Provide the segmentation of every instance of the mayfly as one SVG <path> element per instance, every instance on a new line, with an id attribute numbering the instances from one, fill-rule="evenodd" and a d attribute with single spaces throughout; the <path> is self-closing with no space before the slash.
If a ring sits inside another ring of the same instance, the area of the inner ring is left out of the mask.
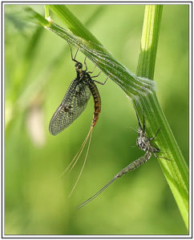
<path id="1" fill-rule="evenodd" d="M 49 130 L 52 135 L 57 135 L 75 121 L 85 109 L 88 101 L 91 95 L 93 96 L 94 104 L 94 112 L 92 121 L 90 129 L 86 137 L 79 150 L 73 159 L 67 167 L 65 172 L 73 168 L 77 162 L 89 138 L 88 146 L 83 164 L 80 172 L 73 188 L 69 195 L 70 196 L 75 188 L 83 171 L 87 158 L 92 136 L 93 129 L 97 122 L 101 111 L 101 100 L 99 92 L 95 82 L 104 85 L 108 78 L 102 83 L 92 79 L 100 75 L 92 76 L 89 75 L 93 72 L 87 71 L 86 57 L 84 61 L 85 69 L 84 71 L 82 63 L 76 60 L 76 56 L 79 48 L 73 58 L 71 46 L 70 48 L 72 61 L 76 62 L 75 63 L 75 67 L 77 76 L 72 82 L 69 87 L 61 103 L 54 114 L 50 122 Z"/>
<path id="2" fill-rule="evenodd" d="M 143 113 L 143 124 L 141 125 L 137 111 L 136 114 L 138 122 L 139 127 L 137 133 L 138 131 L 138 137 L 136 143 L 138 147 L 139 148 L 144 151 L 146 152 L 145 155 L 142 156 L 131 163 L 114 176 L 114 178 L 109 182 L 101 189 L 95 194 L 91 197 L 79 205 L 78 208 L 82 208 L 94 199 L 101 193 L 117 179 L 121 177 L 127 173 L 139 167 L 150 159 L 153 153 L 156 158 L 163 158 L 168 160 L 167 158 L 156 155 L 160 152 L 160 149 L 155 147 L 151 145 L 151 141 L 155 139 L 160 130 L 160 127 L 157 131 L 154 137 L 150 138 L 146 136 L 145 129 L 145 117 Z"/>

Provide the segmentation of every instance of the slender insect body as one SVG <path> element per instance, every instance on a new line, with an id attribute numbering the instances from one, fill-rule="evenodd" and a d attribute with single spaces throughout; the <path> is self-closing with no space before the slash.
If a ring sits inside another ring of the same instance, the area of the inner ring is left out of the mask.
<path id="1" fill-rule="evenodd" d="M 98 89 L 96 85 L 92 79 L 90 75 L 86 70 L 82 70 L 82 64 L 78 62 L 78 63 L 75 64 L 76 69 L 77 73 L 77 79 L 78 77 L 79 81 L 83 81 L 89 88 L 93 97 L 94 103 L 94 113 L 92 121 L 92 126 L 93 128 L 96 124 L 99 117 L 99 115 L 101 111 L 101 100 L 100 95 Z"/>
<path id="2" fill-rule="evenodd" d="M 92 123 L 91 127 L 92 126 L 93 128 L 96 124 L 98 120 L 100 112 L 101 112 L 101 100 L 99 92 L 97 88 L 97 87 L 93 81 L 90 81 L 89 86 L 91 92 L 93 96 L 94 102 L 94 113 Z"/>
<path id="3" fill-rule="evenodd" d="M 143 156 L 134 161 L 127 166 L 114 176 L 114 178 L 109 182 L 101 189 L 95 194 L 91 197 L 79 205 L 78 208 L 79 209 L 83 207 L 93 200 L 107 188 L 117 179 L 121 177 L 127 173 L 134 170 L 139 167 L 150 159 L 152 154 L 150 153 L 152 152 L 145 152 L 147 153 Z"/>
<path id="4" fill-rule="evenodd" d="M 151 152 L 149 152 L 147 151 L 145 155 L 139 158 L 131 163 L 126 167 L 119 172 L 119 173 L 115 176 L 120 177 L 129 172 L 130 171 L 134 170 L 139 167 L 146 162 L 151 158 Z"/>
<path id="5" fill-rule="evenodd" d="M 143 125 L 141 125 L 137 111 L 136 114 L 138 122 L 139 127 L 138 132 L 138 137 L 136 141 L 137 146 L 142 150 L 145 151 L 145 155 L 142 156 L 134 161 L 124 168 L 118 173 L 115 175 L 113 179 L 109 182 L 101 189 L 95 194 L 91 197 L 79 205 L 78 208 L 82 208 L 94 199 L 100 194 L 117 179 L 121 177 L 127 173 L 134 170 L 142 165 L 150 159 L 153 153 L 156 158 L 158 158 L 157 154 L 160 150 L 157 148 L 151 145 L 150 141 L 155 139 L 160 130 L 159 128 L 155 135 L 155 136 L 151 138 L 148 138 L 145 133 L 145 119 L 143 114 Z M 169 160 L 168 159 L 163 157 L 159 157 L 162 158 Z"/>
<path id="6" fill-rule="evenodd" d="M 89 141 L 84 161 L 80 172 L 72 190 L 69 196 L 71 195 L 76 186 L 83 171 L 87 158 L 91 141 L 93 129 L 97 122 L 101 111 L 101 100 L 99 92 L 90 74 L 87 70 L 86 60 L 84 62 L 86 69 L 83 71 L 83 64 L 75 59 L 78 51 L 76 53 L 74 59 L 71 52 L 72 59 L 75 63 L 76 77 L 72 82 L 69 87 L 61 103 L 51 119 L 49 126 L 49 130 L 52 135 L 57 135 L 75 121 L 85 109 L 88 101 L 92 94 L 94 102 L 94 112 L 90 129 L 81 147 L 77 153 L 68 166 L 65 172 L 70 171 L 74 167 L 81 155 L 89 138 Z"/>
<path id="7" fill-rule="evenodd" d="M 150 138 L 146 136 L 145 129 L 145 118 L 143 114 L 143 125 L 141 125 L 138 114 L 137 115 L 137 111 L 136 114 L 138 122 L 139 127 L 138 132 L 138 137 L 136 141 L 137 147 L 146 152 L 149 151 L 147 152 L 158 153 L 160 150 L 159 149 L 153 146 L 152 146 L 150 141 L 155 139 L 157 135 L 160 130 L 160 128 L 159 128 L 154 137 Z M 158 155 L 153 154 L 156 156 Z"/>
<path id="8" fill-rule="evenodd" d="M 50 122 L 49 129 L 52 135 L 56 135 L 62 131 L 66 128 L 75 120 L 79 117 L 79 116 L 84 110 L 91 95 L 93 96 L 94 104 L 94 112 L 92 122 L 91 126 L 92 124 L 93 128 L 97 122 L 99 115 L 101 111 L 101 100 L 99 92 L 96 85 L 95 84 L 90 75 L 87 71 L 82 69 L 83 65 L 79 62 L 76 62 L 75 66 L 77 74 L 77 76 L 75 80 L 73 80 L 68 89 L 62 101 L 62 102 L 54 114 Z"/>
<path id="9" fill-rule="evenodd" d="M 94 112 L 91 126 L 94 127 L 96 124 L 98 120 L 100 112 L 101 112 L 101 101 L 100 94 L 96 85 L 92 79 L 89 73 L 84 70 L 79 69 L 78 74 L 79 79 L 80 83 L 82 80 L 84 84 L 88 86 L 90 90 L 93 97 L 94 103 Z"/>

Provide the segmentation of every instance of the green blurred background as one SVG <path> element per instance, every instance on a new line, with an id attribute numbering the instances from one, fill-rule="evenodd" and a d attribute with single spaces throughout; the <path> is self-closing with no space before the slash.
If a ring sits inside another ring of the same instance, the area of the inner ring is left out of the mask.
<path id="1" fill-rule="evenodd" d="M 137 134 L 133 128 L 137 129 L 137 121 L 131 102 L 126 97 L 122 90 L 110 80 L 103 86 L 98 86 L 102 100 L 102 111 L 98 122 L 94 130 L 93 137 L 86 166 L 76 189 L 71 197 L 67 197 L 73 186 L 83 163 L 83 155 L 72 172 L 60 178 L 64 169 L 75 155 L 88 132 L 93 114 L 93 102 L 91 98 L 86 110 L 73 124 L 60 134 L 54 137 L 48 131 L 49 122 L 54 112 L 60 103 L 70 83 L 75 77 L 74 64 L 71 60 L 68 44 L 62 39 L 42 28 L 38 27 L 25 18 L 24 10 L 22 5 L 5 5 L 5 12 L 5 234 L 132 234 L 188 234 L 171 192 L 163 175 L 157 160 L 153 158 L 139 169 L 130 173 L 118 180 L 97 198 L 83 209 L 77 210 L 76 206 L 91 196 L 102 187 L 120 170 L 143 154 L 135 145 Z M 187 163 L 189 158 L 188 143 L 188 15 L 188 5 L 165 5 L 163 11 L 155 73 L 155 80 L 157 84 L 157 94 L 161 105 L 184 156 Z M 144 5 L 67 5 L 73 13 L 86 26 L 115 58 L 135 73 L 137 65 L 144 11 Z M 31 7 L 40 13 L 44 15 L 44 5 L 32 5 Z M 83 61 L 84 55 L 79 51 L 77 59 Z M 107 76 L 101 74 L 98 80 L 103 82 Z M 88 60 L 88 69 L 93 69 L 93 64 Z M 63 26 L 60 21 L 53 16 L 54 20 Z M 96 68 L 95 73 L 100 72 Z"/>

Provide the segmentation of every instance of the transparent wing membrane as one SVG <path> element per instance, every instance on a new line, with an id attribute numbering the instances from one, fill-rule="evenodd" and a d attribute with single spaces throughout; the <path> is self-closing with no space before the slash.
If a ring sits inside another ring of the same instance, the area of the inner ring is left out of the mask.
<path id="1" fill-rule="evenodd" d="M 91 95 L 91 92 L 88 86 L 82 82 L 81 82 L 76 79 L 71 83 L 71 84 L 66 93 L 60 105 L 54 114 L 50 122 L 49 129 L 50 133 L 53 135 L 57 135 L 75 121 L 84 110 Z"/>

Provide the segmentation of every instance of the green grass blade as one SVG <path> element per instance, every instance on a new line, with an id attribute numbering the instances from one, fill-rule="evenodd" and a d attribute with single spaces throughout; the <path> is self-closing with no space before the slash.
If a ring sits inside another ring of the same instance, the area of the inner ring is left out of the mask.
<path id="1" fill-rule="evenodd" d="M 100 44 L 100 42 L 84 27 L 83 29 L 83 26 L 81 22 L 68 10 L 68 8 L 63 5 L 47 5 L 52 11 L 55 15 L 59 17 L 62 22 L 64 22 L 68 29 L 70 29 L 72 33 L 86 40 L 87 41 L 92 41 L 98 44 Z"/>
<path id="2" fill-rule="evenodd" d="M 136 72 L 138 76 L 142 76 L 151 79 L 155 78 L 154 77 L 154 73 L 156 60 L 156 56 L 158 43 L 160 26 L 162 15 L 163 6 L 146 6 L 145 10 L 145 14 L 143 27 L 141 43 L 141 50 L 139 56 L 137 70 Z"/>

